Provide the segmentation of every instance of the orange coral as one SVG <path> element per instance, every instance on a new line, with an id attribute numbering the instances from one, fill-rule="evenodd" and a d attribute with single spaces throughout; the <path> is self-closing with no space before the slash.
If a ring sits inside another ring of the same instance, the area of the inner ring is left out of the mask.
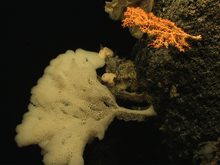
<path id="1" fill-rule="evenodd" d="M 160 47 L 164 46 L 167 48 L 169 44 L 173 45 L 179 49 L 180 51 L 185 52 L 185 50 L 183 46 L 187 47 L 191 49 L 190 45 L 184 40 L 187 38 L 202 39 L 201 35 L 195 36 L 185 33 L 182 29 L 176 26 L 175 23 L 169 20 L 164 19 L 157 17 L 152 13 L 146 13 L 145 11 L 138 7 L 137 8 L 131 7 L 127 7 L 127 11 L 124 14 L 126 18 L 121 22 L 123 22 L 122 26 L 125 27 L 139 26 L 139 29 L 144 33 L 148 33 L 149 36 L 155 35 L 157 36 L 155 40 L 151 40 L 154 42 L 150 44 L 147 45 L 152 45 L 156 48 L 160 48 Z"/>

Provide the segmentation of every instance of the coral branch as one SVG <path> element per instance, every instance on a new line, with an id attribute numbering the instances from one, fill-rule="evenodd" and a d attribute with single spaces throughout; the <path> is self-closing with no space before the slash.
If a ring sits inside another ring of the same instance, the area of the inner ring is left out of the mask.
<path id="1" fill-rule="evenodd" d="M 124 14 L 126 18 L 121 22 L 123 22 L 122 26 L 125 27 L 139 26 L 139 29 L 144 33 L 148 33 L 148 35 L 153 36 L 157 36 L 155 40 L 151 40 L 154 42 L 150 44 L 147 46 L 152 45 L 156 48 L 160 48 L 160 47 L 164 46 L 168 49 L 169 44 L 173 45 L 179 49 L 180 51 L 185 52 L 185 50 L 183 46 L 187 47 L 191 49 L 189 45 L 185 40 L 186 38 L 201 39 L 201 35 L 195 36 L 190 35 L 185 32 L 180 28 L 175 25 L 175 23 L 168 20 L 157 17 L 152 13 L 146 13 L 145 11 L 138 7 L 137 8 L 131 7 L 127 7 L 127 11 Z"/>

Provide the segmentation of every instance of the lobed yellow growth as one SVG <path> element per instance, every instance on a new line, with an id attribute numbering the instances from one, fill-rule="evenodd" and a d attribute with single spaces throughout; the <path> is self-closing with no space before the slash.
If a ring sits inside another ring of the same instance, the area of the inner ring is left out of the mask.
<path id="1" fill-rule="evenodd" d="M 151 41 L 153 41 L 153 43 L 147 45 L 152 45 L 156 48 L 160 48 L 160 47 L 164 46 L 168 49 L 169 44 L 173 45 L 179 49 L 180 51 L 185 52 L 185 50 L 183 46 L 187 47 L 191 49 L 189 45 L 185 40 L 186 38 L 201 39 L 202 37 L 201 35 L 195 36 L 193 36 L 185 32 L 180 28 L 175 25 L 175 23 L 169 20 L 160 18 L 161 17 L 157 17 L 152 13 L 146 13 L 145 11 L 138 7 L 137 8 L 131 7 L 127 7 L 127 11 L 124 14 L 126 18 L 121 22 L 123 22 L 122 26 L 125 27 L 139 26 L 139 29 L 144 33 L 148 33 L 148 35 L 152 36 L 156 35 L 156 39 Z"/>

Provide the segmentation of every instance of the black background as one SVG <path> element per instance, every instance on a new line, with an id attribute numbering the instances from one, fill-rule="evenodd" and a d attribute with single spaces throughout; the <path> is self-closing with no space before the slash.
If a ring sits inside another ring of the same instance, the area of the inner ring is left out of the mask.
<path id="1" fill-rule="evenodd" d="M 15 129 L 16 125 L 21 124 L 22 116 L 27 111 L 27 107 L 29 103 L 30 93 L 31 88 L 36 85 L 37 80 L 43 75 L 44 68 L 49 65 L 49 61 L 69 49 L 74 50 L 78 48 L 82 48 L 86 50 L 98 52 L 101 44 L 110 48 L 115 51 L 121 56 L 129 56 L 133 46 L 137 40 L 131 36 L 127 29 L 123 29 L 120 21 L 114 21 L 110 19 L 108 14 L 104 12 L 105 0 L 99 0 L 95 1 L 89 0 L 0 0 L 1 24 L 1 34 L 0 38 L 1 44 L 1 88 L 1 138 L 1 149 L 0 164 L 42 164 L 42 156 L 39 154 L 41 149 L 37 146 L 30 146 L 22 148 L 18 148 L 14 140 L 16 134 Z M 126 129 L 124 133 L 132 131 L 132 125 L 126 125 L 127 122 L 121 121 Z M 131 160 L 129 153 L 125 153 L 126 157 Z M 135 150 L 131 147 L 130 151 Z M 114 124 L 110 127 L 117 126 Z M 129 134 L 123 138 L 130 136 Z"/>

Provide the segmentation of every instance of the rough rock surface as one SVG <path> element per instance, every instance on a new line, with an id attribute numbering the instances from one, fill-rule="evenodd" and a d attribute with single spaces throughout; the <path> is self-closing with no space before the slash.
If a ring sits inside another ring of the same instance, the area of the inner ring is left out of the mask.
<path id="1" fill-rule="evenodd" d="M 153 105 L 158 115 L 159 119 L 158 125 L 164 134 L 164 138 L 163 142 L 167 147 L 171 160 L 175 163 L 192 163 L 193 158 L 200 149 L 199 144 L 210 141 L 217 141 L 220 136 L 220 46 L 220 4 L 218 0 L 158 0 L 153 9 L 153 13 L 157 16 L 175 22 L 177 26 L 181 28 L 186 32 L 192 35 L 202 35 L 202 39 L 199 41 L 191 39 L 186 39 L 192 49 L 187 48 L 185 53 L 181 52 L 173 46 L 169 45 L 169 48 L 161 47 L 160 49 L 156 49 L 151 46 L 147 46 L 151 41 L 152 38 L 145 34 L 140 42 L 134 48 L 139 51 L 134 52 L 136 57 L 135 62 L 137 70 L 137 74 L 138 80 L 142 88 L 151 99 L 150 101 Z M 219 152 L 219 144 L 214 152 L 212 159 L 216 162 L 220 163 Z M 141 49 L 138 48 L 141 42 L 147 45 Z M 196 163 L 202 162 L 198 158 Z"/>

